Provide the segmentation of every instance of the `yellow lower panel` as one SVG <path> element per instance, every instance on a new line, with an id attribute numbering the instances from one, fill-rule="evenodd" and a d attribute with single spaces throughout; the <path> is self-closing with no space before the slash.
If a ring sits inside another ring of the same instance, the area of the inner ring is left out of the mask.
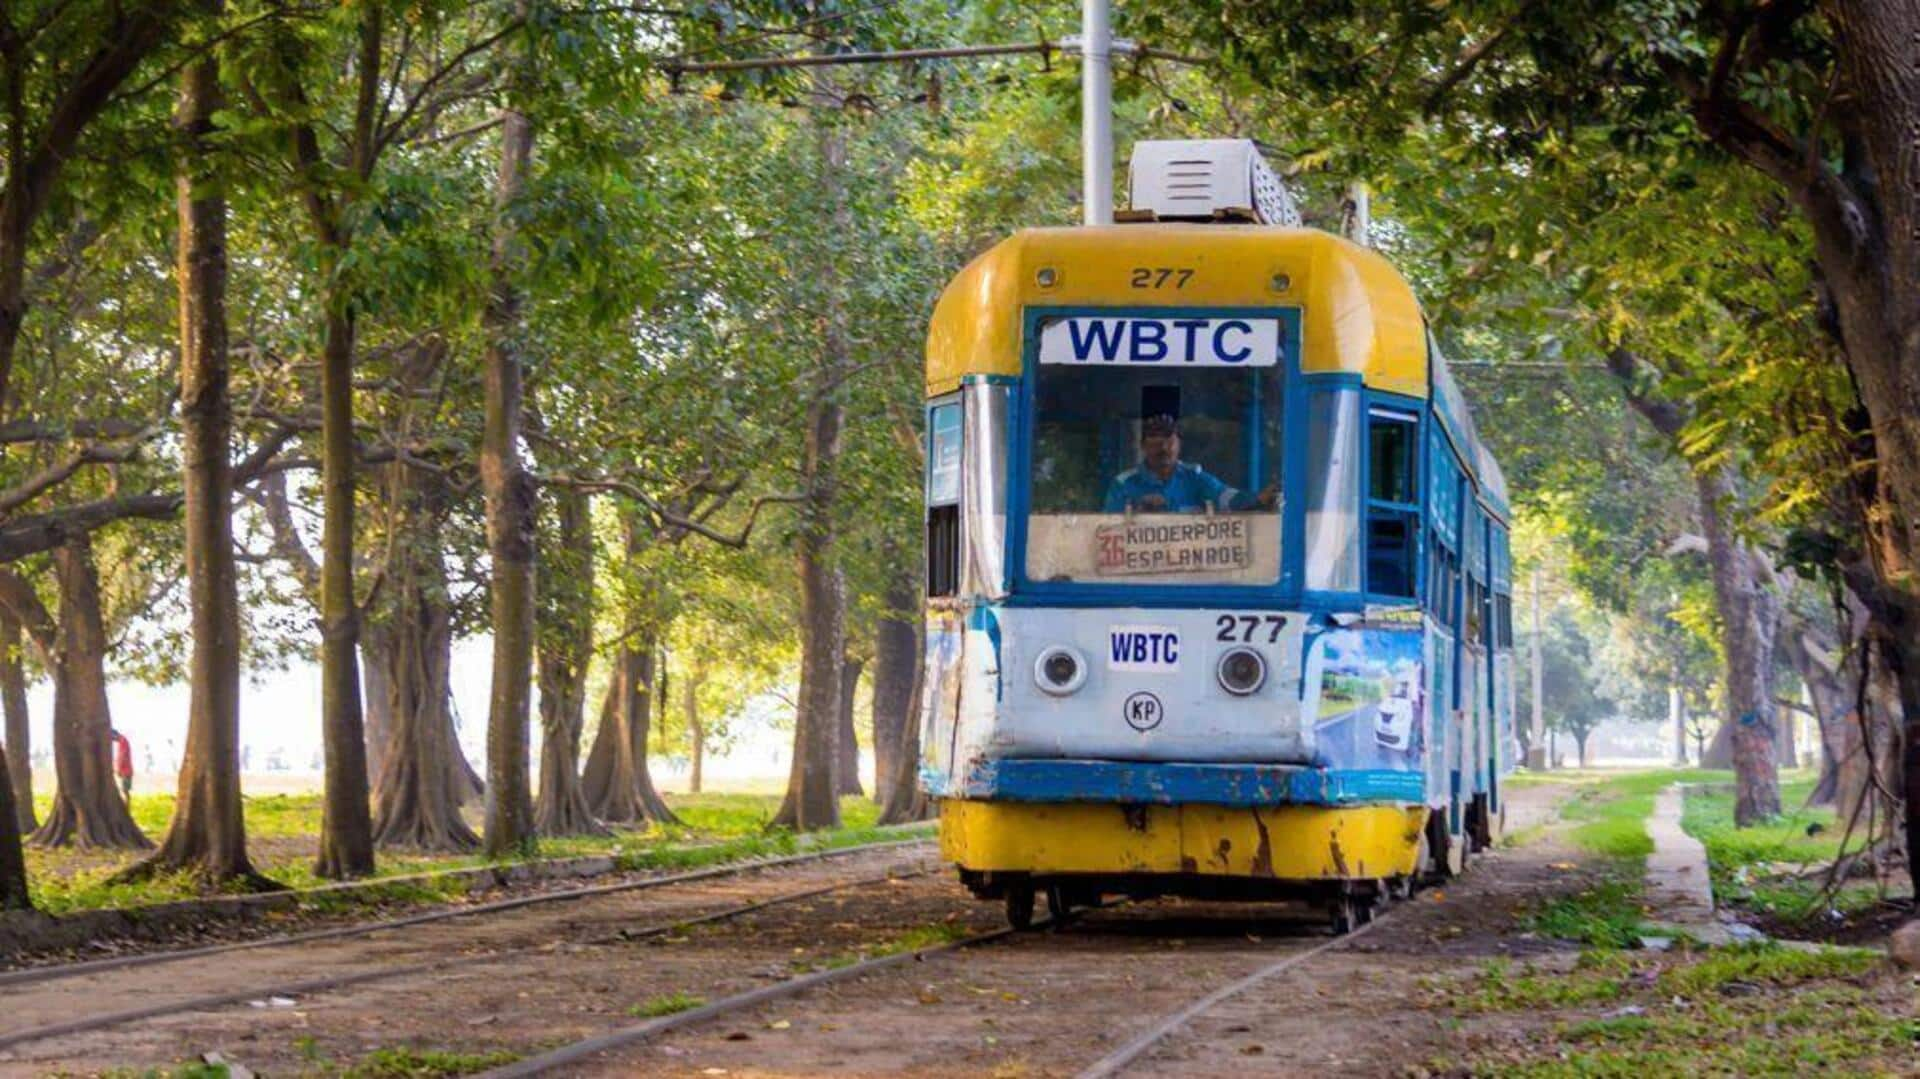
<path id="1" fill-rule="evenodd" d="M 940 803 L 943 856 L 969 870 L 1050 873 L 1179 873 L 1300 880 L 1387 877 L 1413 872 L 1427 810 L 1421 807 L 1379 806 L 1336 808 L 1291 805 L 1254 808 L 1203 805 L 1126 807 L 1104 803 L 1049 804 L 952 800 Z"/>

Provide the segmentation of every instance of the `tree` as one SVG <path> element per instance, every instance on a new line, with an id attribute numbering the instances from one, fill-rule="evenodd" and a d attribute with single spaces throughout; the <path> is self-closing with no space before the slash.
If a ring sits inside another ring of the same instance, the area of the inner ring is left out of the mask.
<path id="1" fill-rule="evenodd" d="M 1544 667 L 1543 692 L 1550 703 L 1549 726 L 1574 736 L 1578 749 L 1579 765 L 1584 768 L 1588 762 L 1588 740 L 1593 730 L 1614 714 L 1614 703 L 1600 694 L 1598 681 L 1594 676 L 1595 660 L 1594 651 L 1583 628 L 1569 609 L 1561 606 L 1548 618 L 1543 660 Z"/>
<path id="2" fill-rule="evenodd" d="M 493 681 L 489 709 L 485 849 L 496 856 L 527 847 L 533 837 L 533 810 L 528 784 L 528 732 L 531 704 L 535 617 L 534 551 L 537 510 L 536 487 L 520 455 L 524 393 L 521 348 L 521 294 L 515 279 L 521 260 L 514 215 L 527 183 L 534 129 L 521 102 L 511 101 L 503 111 L 489 293 L 483 320 L 486 343 L 486 417 L 480 467 L 486 503 L 488 548 L 492 564 Z M 529 0 L 519 0 L 518 20 L 527 18 Z"/>
<path id="3" fill-rule="evenodd" d="M 215 151 L 215 115 L 222 105 L 218 56 L 208 50 L 185 69 L 175 121 L 180 142 L 176 172 L 183 481 L 188 585 L 191 605 L 191 689 L 185 757 L 179 774 L 175 813 L 157 851 L 124 874 L 132 878 L 188 868 L 208 882 L 240 881 L 253 885 L 274 886 L 256 873 L 248 857 L 240 786 L 239 725 L 240 633 L 232 525 L 231 416 L 227 313 L 226 199 Z M 221 0 L 202 5 L 210 19 L 220 16 Z"/>
<path id="4" fill-rule="evenodd" d="M 554 523 L 540 543 L 538 653 L 542 747 L 534 826 L 539 835 L 548 837 L 606 833 L 606 829 L 592 816 L 577 770 L 584 725 L 588 670 L 593 650 L 594 610 L 594 544 L 590 496 L 562 489 L 552 501 Z"/>
<path id="5" fill-rule="evenodd" d="M 1727 720 L 1736 777 L 1735 822 L 1743 826 L 1777 816 L 1781 810 L 1775 755 L 1777 712 L 1774 689 L 1774 647 L 1780 616 L 1778 588 L 1771 560 L 1737 532 L 1738 487 L 1729 465 L 1717 464 L 1697 468 L 1695 476 L 1727 663 Z M 1633 407 L 1666 439 L 1679 441 L 1687 423 L 1683 408 L 1657 397 L 1648 384 L 1647 363 L 1627 349 L 1615 349 L 1608 354 L 1609 368 L 1622 383 Z"/>
<path id="6" fill-rule="evenodd" d="M 31 833 L 38 827 L 33 803 L 30 730 L 24 660 L 24 646 L 20 622 L 4 606 L 0 606 L 0 711 L 4 711 L 4 738 L 0 738 L 0 745 L 7 755 L 9 789 L 4 795 L 14 800 L 17 834 Z M 0 816 L 0 829 L 4 828 L 5 817 Z"/>

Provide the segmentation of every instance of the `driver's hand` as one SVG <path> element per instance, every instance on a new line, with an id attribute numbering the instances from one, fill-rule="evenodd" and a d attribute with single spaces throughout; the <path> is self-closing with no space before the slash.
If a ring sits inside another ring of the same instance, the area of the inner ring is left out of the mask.
<path id="1" fill-rule="evenodd" d="M 1145 511 L 1162 511 L 1166 509 L 1167 503 L 1165 497 L 1159 494 L 1148 494 L 1141 497 L 1136 504 L 1139 509 Z"/>
<path id="2" fill-rule="evenodd" d="M 1276 507 L 1278 499 L 1278 489 L 1277 484 L 1270 484 L 1257 495 L 1257 503 L 1260 508 L 1270 510 Z"/>

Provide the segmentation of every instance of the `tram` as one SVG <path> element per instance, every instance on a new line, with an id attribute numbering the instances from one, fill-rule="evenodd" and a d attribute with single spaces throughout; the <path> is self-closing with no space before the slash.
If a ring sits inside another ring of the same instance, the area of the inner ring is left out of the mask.
<path id="1" fill-rule="evenodd" d="M 927 623 L 920 782 L 939 807 L 941 849 L 976 896 L 1004 901 L 1011 924 L 1029 926 L 1039 894 L 1057 917 L 1109 894 L 1302 899 L 1324 906 L 1341 932 L 1369 920 L 1378 905 L 1423 879 L 1455 874 L 1501 830 L 1501 781 L 1514 763 L 1509 512 L 1505 488 L 1405 280 L 1374 250 L 1300 224 L 1291 198 L 1248 141 L 1141 142 L 1128 177 L 1132 207 L 1111 226 L 1025 229 L 979 256 L 946 286 L 932 317 L 926 352 Z"/>

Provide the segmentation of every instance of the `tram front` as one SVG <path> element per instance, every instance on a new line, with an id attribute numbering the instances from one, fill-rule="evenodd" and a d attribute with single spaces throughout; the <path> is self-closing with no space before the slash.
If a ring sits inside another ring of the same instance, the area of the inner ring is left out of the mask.
<path id="1" fill-rule="evenodd" d="M 1413 595 L 1417 508 L 1409 491 L 1396 554 L 1390 535 L 1368 549 L 1363 501 L 1372 394 L 1425 389 L 1423 332 L 1405 284 L 1375 255 L 1320 231 L 1255 225 L 1150 224 L 1022 232 L 974 261 L 942 295 L 929 339 L 928 487 L 929 613 L 922 723 L 922 782 L 941 805 L 943 850 L 979 895 L 1007 898 L 1014 922 L 1026 921 L 1036 888 L 1065 905 L 1109 891 L 1252 895 L 1304 890 L 1333 894 L 1409 874 L 1424 815 L 1421 637 Z M 1373 441 L 1382 469 L 1413 469 L 1415 427 Z M 1369 603 L 1368 580 L 1405 594 Z M 1381 625 L 1395 607 L 1405 608 L 1400 626 Z"/>

